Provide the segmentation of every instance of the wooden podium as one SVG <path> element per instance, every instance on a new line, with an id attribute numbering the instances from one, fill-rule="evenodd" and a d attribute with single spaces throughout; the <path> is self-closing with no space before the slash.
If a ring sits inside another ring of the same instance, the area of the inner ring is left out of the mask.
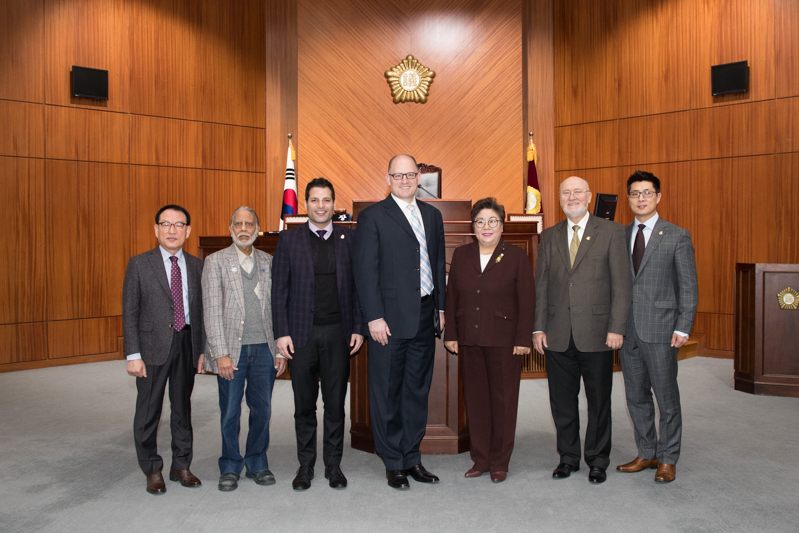
<path id="1" fill-rule="evenodd" d="M 735 331 L 734 389 L 748 393 L 777 396 L 799 397 L 799 309 L 781 308 L 778 294 L 790 287 L 799 292 L 799 264 L 758 264 L 738 263 L 736 267 L 735 286 Z"/>

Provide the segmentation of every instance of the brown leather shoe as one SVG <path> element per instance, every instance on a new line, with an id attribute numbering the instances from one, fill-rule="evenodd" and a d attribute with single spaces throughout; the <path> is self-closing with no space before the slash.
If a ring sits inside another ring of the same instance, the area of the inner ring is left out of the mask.
<path id="1" fill-rule="evenodd" d="M 162 494 L 166 492 L 166 488 L 163 477 L 161 471 L 159 471 L 154 474 L 147 476 L 147 482 L 146 489 L 148 493 L 155 494 Z"/>
<path id="2" fill-rule="evenodd" d="M 495 472 L 491 472 L 490 475 L 491 481 L 494 483 L 498 483 L 502 482 L 506 479 L 507 475 L 507 472 L 503 471 L 497 471 Z"/>
<path id="3" fill-rule="evenodd" d="M 197 487 L 201 485 L 200 479 L 195 476 L 191 473 L 189 469 L 183 470 L 170 470 L 169 477 L 170 481 L 180 481 L 181 485 L 185 487 Z"/>
<path id="4" fill-rule="evenodd" d="M 635 472 L 639 472 L 645 469 L 649 468 L 653 469 L 658 467 L 658 459 L 653 459 L 647 460 L 637 457 L 632 461 L 625 464 L 619 465 L 616 467 L 617 471 L 631 473 Z"/>
<path id="5" fill-rule="evenodd" d="M 675 480 L 676 469 L 675 465 L 660 463 L 657 469 L 655 477 L 655 482 L 670 482 Z"/>
<path id="6" fill-rule="evenodd" d="M 474 466 L 468 470 L 464 475 L 464 477 L 469 478 L 476 478 L 481 476 L 486 472 L 476 468 L 476 466 Z"/>

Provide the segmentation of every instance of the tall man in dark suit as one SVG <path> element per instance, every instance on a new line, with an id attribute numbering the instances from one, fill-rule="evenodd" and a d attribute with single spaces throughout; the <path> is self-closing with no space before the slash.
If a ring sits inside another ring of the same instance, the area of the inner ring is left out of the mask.
<path id="1" fill-rule="evenodd" d="M 323 449 L 326 478 L 331 488 L 345 488 L 348 482 L 340 467 L 343 450 L 345 418 L 345 399 L 350 369 L 350 357 L 359 350 L 363 342 L 364 324 L 354 285 L 352 261 L 353 230 L 334 225 L 335 195 L 333 185 L 326 178 L 316 178 L 307 185 L 305 191 L 305 206 L 310 222 L 281 233 L 272 262 L 272 305 L 273 327 L 279 353 L 288 358 L 295 403 L 295 422 L 299 467 L 292 486 L 296 491 L 309 489 L 314 476 L 317 424 L 316 408 L 320 377 L 324 408 Z"/>
<path id="2" fill-rule="evenodd" d="M 616 467 L 621 472 L 638 472 L 648 468 L 657 468 L 655 482 L 669 482 L 675 479 L 675 466 L 680 454 L 682 419 L 677 377 L 679 348 L 685 344 L 691 331 L 698 303 L 697 277 L 693 245 L 689 232 L 658 217 L 657 206 L 661 199 L 661 181 L 650 172 L 636 171 L 627 181 L 628 199 L 636 220 L 626 226 L 626 242 L 630 259 L 629 267 L 633 277 L 632 290 L 632 304 L 628 318 L 626 339 L 620 353 L 628 407 L 634 428 L 638 454 L 633 461 Z M 657 400 L 660 416 L 659 439 L 655 429 L 655 414 L 652 390 Z"/>
<path id="3" fill-rule="evenodd" d="M 595 217 L 586 212 L 592 196 L 588 183 L 575 175 L 563 181 L 559 189 L 561 206 L 568 218 L 542 232 L 536 274 L 536 311 L 533 341 L 537 351 L 545 355 L 552 413 L 557 432 L 557 447 L 561 460 L 552 477 L 561 480 L 579 469 L 580 449 L 578 398 L 582 376 L 588 405 L 588 423 L 586 432 L 584 458 L 590 468 L 589 481 L 599 483 L 605 482 L 611 446 L 611 412 L 610 407 L 613 372 L 613 350 L 622 348 L 631 296 L 631 282 L 624 236 L 624 229 L 620 224 Z"/>
<path id="4" fill-rule="evenodd" d="M 392 192 L 386 199 L 363 210 L 358 216 L 353 261 L 356 288 L 370 336 L 368 345 L 370 409 L 372 429 L 376 451 L 384 462 L 389 486 L 399 489 L 409 489 L 408 474 L 418 482 L 435 483 L 440 480 L 422 466 L 419 448 L 426 429 L 429 390 L 432 378 L 436 335 L 444 326 L 445 292 L 445 250 L 443 220 L 440 212 L 430 205 L 415 200 L 415 193 L 419 184 L 419 173 L 415 159 L 408 155 L 398 155 L 391 159 L 385 179 Z"/>
<path id="5" fill-rule="evenodd" d="M 147 492 L 160 495 L 166 491 L 162 474 L 163 460 L 157 452 L 157 434 L 167 382 L 171 407 L 172 461 L 169 478 L 187 487 L 201 486 L 201 481 L 190 472 L 193 438 L 190 401 L 197 369 L 202 370 L 202 353 L 206 339 L 204 331 L 201 283 L 203 264 L 201 260 L 183 251 L 182 247 L 191 232 L 190 215 L 183 207 L 168 204 L 156 213 L 154 231 L 160 246 L 131 258 L 127 267 L 123 289 L 123 332 L 128 374 L 136 377 L 137 397 L 134 419 L 134 438 L 139 464 L 147 478 Z"/>

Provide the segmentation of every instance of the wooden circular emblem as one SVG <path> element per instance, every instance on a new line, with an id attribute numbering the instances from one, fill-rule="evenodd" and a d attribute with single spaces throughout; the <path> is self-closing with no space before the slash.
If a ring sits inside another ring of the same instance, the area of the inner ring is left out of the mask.
<path id="1" fill-rule="evenodd" d="M 433 71 L 422 65 L 412 55 L 408 55 L 405 60 L 384 73 L 391 89 L 394 103 L 414 102 L 419 103 L 425 103 L 428 97 L 429 87 L 432 82 L 435 75 Z"/>
<path id="2" fill-rule="evenodd" d="M 780 308 L 784 310 L 796 310 L 799 306 L 799 293 L 792 288 L 788 287 L 777 294 L 779 302 Z"/>

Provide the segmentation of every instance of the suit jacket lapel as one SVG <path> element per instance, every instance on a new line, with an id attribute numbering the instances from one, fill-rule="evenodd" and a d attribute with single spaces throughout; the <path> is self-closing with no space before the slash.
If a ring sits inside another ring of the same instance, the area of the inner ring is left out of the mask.
<path id="1" fill-rule="evenodd" d="M 663 237 L 667 223 L 660 217 L 656 222 L 644 251 L 644 252 L 639 269 L 639 273 L 641 272 L 654 252 L 655 249 L 659 244 Z"/>
<path id="2" fill-rule="evenodd" d="M 188 290 L 188 297 L 190 309 L 195 297 L 196 293 L 195 285 L 193 281 L 195 274 L 195 272 L 191 262 L 189 260 L 189 255 L 184 251 L 184 259 L 186 262 L 187 282 Z"/>
<path id="3" fill-rule="evenodd" d="M 632 236 L 633 228 L 635 224 L 635 218 L 634 221 L 629 224 L 625 227 L 625 238 L 627 254 L 629 259 L 629 263 L 631 275 L 635 276 L 632 260 L 632 252 L 631 254 L 632 246 Z"/>
<path id="4" fill-rule="evenodd" d="M 592 244 L 596 240 L 596 236 L 598 233 L 598 225 L 592 214 L 590 215 L 582 237 L 574 263 L 572 270 L 576 269 L 580 263 L 582 259 L 587 253 Z"/>
<path id="5" fill-rule="evenodd" d="M 483 272 L 484 273 L 488 272 L 491 269 L 498 263 L 497 258 L 498 260 L 499 255 L 504 253 L 504 242 L 500 239 L 491 256 Z M 478 247 L 478 258 L 479 256 L 479 245 Z"/>
<path id="6" fill-rule="evenodd" d="M 252 252 L 257 262 L 257 273 L 260 284 L 260 304 L 262 319 L 265 322 L 267 318 L 266 313 L 266 305 L 271 296 L 267 290 L 271 283 L 271 271 L 267 273 L 266 266 L 267 262 L 265 257 L 266 253 L 254 248 Z M 243 285 L 242 288 L 242 305 L 243 303 Z M 271 324 L 271 316 L 268 317 Z M 240 275 L 238 280 L 241 280 Z"/>
<path id="7" fill-rule="evenodd" d="M 236 245 L 235 243 L 225 250 L 225 262 L 224 266 L 236 300 L 239 304 L 243 312 L 245 307 L 243 289 L 243 284 L 241 279 L 240 266 L 236 250 Z"/>
<path id="8" fill-rule="evenodd" d="M 154 273 L 160 284 L 167 294 L 171 297 L 171 292 L 168 279 L 166 273 L 163 257 L 160 250 L 160 246 L 152 250 L 149 257 L 151 268 L 153 269 Z"/>
<path id="9" fill-rule="evenodd" d="M 311 249 L 311 240 L 312 236 L 309 224 L 307 227 L 307 231 L 301 232 L 300 239 L 301 252 L 303 257 L 303 262 L 305 270 L 305 275 L 310 279 L 312 284 L 314 280 L 313 261 L 313 257 Z M 335 232 L 335 225 L 334 227 L 334 234 Z"/>
<path id="10" fill-rule="evenodd" d="M 568 235 L 567 229 L 568 219 L 566 219 L 558 224 L 556 227 L 556 237 L 555 237 L 557 248 L 559 251 L 565 267 L 568 271 L 571 269 L 569 258 L 569 244 L 567 243 Z"/>
<path id="11" fill-rule="evenodd" d="M 401 227 L 411 235 L 415 239 L 415 234 L 406 217 L 394 199 L 390 195 L 385 199 L 383 200 L 383 204 L 386 209 L 389 216 Z M 423 222 L 424 224 L 424 217 Z"/>
<path id="12" fill-rule="evenodd" d="M 336 270 L 337 286 L 340 300 L 344 294 L 344 274 L 347 270 L 346 265 L 346 256 L 347 252 L 346 243 L 344 241 L 346 238 L 342 229 L 334 224 L 333 229 L 333 235 L 329 238 L 334 239 L 334 245 L 336 265 Z M 344 305 L 341 300 L 340 304 Z"/>

